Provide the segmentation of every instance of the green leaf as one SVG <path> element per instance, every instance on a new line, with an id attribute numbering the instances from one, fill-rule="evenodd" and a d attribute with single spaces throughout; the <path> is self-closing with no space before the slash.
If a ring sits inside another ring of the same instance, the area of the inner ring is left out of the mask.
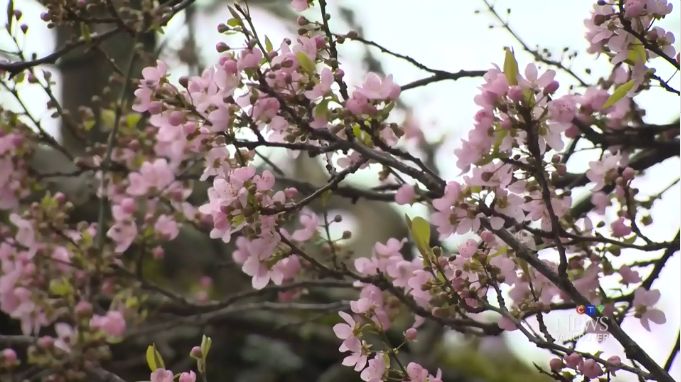
<path id="1" fill-rule="evenodd" d="M 232 18 L 227 21 L 227 25 L 234 27 L 241 26 L 241 20 L 237 18 Z"/>
<path id="2" fill-rule="evenodd" d="M 146 361 L 148 366 L 152 372 L 160 368 L 165 370 L 165 365 L 162 357 L 155 347 L 154 343 L 147 348 L 146 353 Z"/>
<path id="3" fill-rule="evenodd" d="M 642 64 L 647 61 L 647 52 L 645 48 L 642 44 L 632 44 L 632 48 L 628 52 L 626 61 L 633 65 Z"/>
<path id="4" fill-rule="evenodd" d="M 323 99 L 314 109 L 314 116 L 321 119 L 328 120 L 328 111 L 329 113 L 328 107 L 330 100 L 328 99 Z"/>
<path id="5" fill-rule="evenodd" d="M 84 41 L 88 43 L 91 42 L 91 31 L 89 25 L 85 23 L 80 23 L 80 29 L 81 35 L 84 39 Z"/>
<path id="6" fill-rule="evenodd" d="M 627 95 L 628 92 L 633 88 L 634 84 L 634 80 L 630 80 L 616 88 L 612 95 L 608 98 L 606 102 L 603 104 L 602 109 L 606 109 L 612 106 Z"/>
<path id="7" fill-rule="evenodd" d="M 109 109 L 102 109 L 100 113 L 100 117 L 103 124 L 105 128 L 110 129 L 112 129 L 115 121 L 115 113 L 113 110 Z"/>
<path id="8" fill-rule="evenodd" d="M 273 49 L 273 45 L 271 41 L 268 36 L 265 36 L 265 48 L 268 53 L 272 51 Z"/>
<path id="9" fill-rule="evenodd" d="M 313 73 L 315 70 L 315 64 L 304 52 L 300 51 L 296 53 L 296 57 L 298 61 L 299 64 L 304 71 L 308 73 Z"/>
<path id="10" fill-rule="evenodd" d="M 130 113 L 126 115 L 126 124 L 128 128 L 133 129 L 138 124 L 141 119 L 142 115 L 138 113 Z"/>
<path id="11" fill-rule="evenodd" d="M 95 124 L 95 120 L 91 118 L 88 119 L 84 121 L 83 122 L 83 127 L 85 130 L 86 131 L 90 131 L 94 128 Z"/>
<path id="12" fill-rule="evenodd" d="M 202 352 L 203 359 L 207 358 L 208 353 L 210 350 L 212 344 L 212 340 L 209 336 L 203 335 L 200 347 Z"/>
<path id="13" fill-rule="evenodd" d="M 49 286 L 49 290 L 51 294 L 58 296 L 65 296 L 69 295 L 74 291 L 68 279 L 64 278 L 60 279 L 54 279 L 50 281 Z"/>
<path id="14" fill-rule="evenodd" d="M 411 230 L 412 236 L 416 245 L 419 250 L 425 257 L 431 252 L 430 243 L 430 235 L 431 235 L 429 222 L 421 217 L 416 217 L 411 220 Z"/>
<path id="15" fill-rule="evenodd" d="M 508 83 L 511 85 L 517 85 L 518 83 L 517 78 L 519 71 L 517 62 L 513 52 L 510 48 L 505 48 L 505 57 L 503 69 Z"/>

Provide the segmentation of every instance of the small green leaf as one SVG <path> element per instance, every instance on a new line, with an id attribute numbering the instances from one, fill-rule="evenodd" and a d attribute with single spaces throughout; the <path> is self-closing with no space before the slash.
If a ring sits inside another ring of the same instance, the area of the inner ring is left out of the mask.
<path id="1" fill-rule="evenodd" d="M 91 118 L 87 119 L 88 120 L 83 121 L 83 127 L 85 131 L 90 131 L 94 128 L 95 124 L 95 120 Z"/>
<path id="2" fill-rule="evenodd" d="M 612 106 L 627 95 L 628 92 L 633 88 L 634 84 L 634 80 L 630 80 L 616 88 L 612 95 L 608 98 L 606 102 L 603 104 L 602 109 L 606 109 Z"/>
<path id="3" fill-rule="evenodd" d="M 513 52 L 510 48 L 505 48 L 505 58 L 503 67 L 506 78 L 509 85 L 517 85 L 518 83 L 517 78 L 519 71 L 517 62 Z"/>
<path id="4" fill-rule="evenodd" d="M 328 118 L 328 105 L 330 101 L 329 99 L 323 99 L 314 109 L 314 116 L 320 119 L 327 120 Z"/>
<path id="5" fill-rule="evenodd" d="M 227 21 L 227 25 L 234 27 L 241 26 L 241 20 L 237 18 L 232 18 Z"/>
<path id="6" fill-rule="evenodd" d="M 315 65 L 313 61 L 308 57 L 306 53 L 300 51 L 296 53 L 296 57 L 297 59 L 299 64 L 304 71 L 308 73 L 313 73 L 315 70 Z"/>
<path id="7" fill-rule="evenodd" d="M 203 335 L 200 347 L 201 349 L 204 360 L 207 356 L 212 344 L 212 340 L 209 336 Z"/>
<path id="8" fill-rule="evenodd" d="M 109 109 L 102 109 L 100 113 L 100 117 L 103 124 L 105 128 L 110 129 L 112 129 L 115 121 L 115 113 L 113 110 Z"/>
<path id="9" fill-rule="evenodd" d="M 139 122 L 142 116 L 141 114 L 137 113 L 130 113 L 126 115 L 126 124 L 128 128 L 133 129 Z"/>
<path id="10" fill-rule="evenodd" d="M 273 45 L 271 41 L 268 36 L 265 36 L 265 48 L 268 53 L 272 51 L 273 49 Z"/>
<path id="11" fill-rule="evenodd" d="M 633 65 L 642 64 L 647 61 L 647 52 L 645 48 L 642 44 L 631 44 L 631 48 L 628 52 L 626 61 Z"/>
<path id="12" fill-rule="evenodd" d="M 416 217 L 411 220 L 411 230 L 412 236 L 416 245 L 419 250 L 425 257 L 431 252 L 430 243 L 430 235 L 431 235 L 429 222 L 421 217 Z"/>
<path id="13" fill-rule="evenodd" d="M 49 290 L 51 294 L 58 296 L 65 296 L 69 295 L 74 291 L 69 281 L 65 278 L 60 279 L 54 279 L 50 281 L 49 286 Z"/>
<path id="14" fill-rule="evenodd" d="M 148 366 L 152 372 L 160 368 L 165 370 L 165 365 L 162 357 L 155 347 L 154 343 L 147 348 L 146 353 L 146 360 Z"/>
<path id="15" fill-rule="evenodd" d="M 85 23 L 80 23 L 80 27 L 81 35 L 84 39 L 84 41 L 88 43 L 91 42 L 91 31 L 89 25 Z"/>

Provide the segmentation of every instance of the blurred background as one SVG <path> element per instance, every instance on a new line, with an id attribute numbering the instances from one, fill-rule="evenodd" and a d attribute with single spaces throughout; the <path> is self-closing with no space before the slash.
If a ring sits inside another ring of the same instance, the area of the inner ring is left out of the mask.
<path id="1" fill-rule="evenodd" d="M 331 30 L 341 34 L 352 30 L 394 51 L 408 55 L 433 68 L 451 71 L 489 69 L 493 63 L 501 64 L 505 45 L 515 49 L 521 68 L 533 59 L 487 9 L 483 0 L 455 1 L 445 0 L 330 0 Z M 215 380 L 268 382 L 273 381 L 356 381 L 355 373 L 337 365 L 341 357 L 336 349 L 339 344 L 331 332 L 329 323 L 336 319 L 332 315 L 251 312 L 172 334 L 163 332 L 145 333 L 138 340 L 140 347 L 152 338 L 171 361 L 181 362 L 201 331 L 206 331 L 215 338 L 210 364 Z M 546 365 L 548 354 L 533 347 L 522 335 L 513 333 L 491 338 L 472 338 L 430 326 L 408 351 L 431 367 L 443 367 L 447 381 L 542 381 L 532 364 Z M 583 20 L 587 18 L 594 1 L 499 0 L 494 3 L 496 11 L 531 48 L 546 49 L 554 60 L 566 59 L 565 63 L 589 83 L 610 72 L 606 57 L 587 56 Z M 465 79 L 437 83 L 404 92 L 400 99 L 404 106 L 394 114 L 397 121 L 408 120 L 420 128 L 433 151 L 426 154 L 446 180 L 459 177 L 452 151 L 471 127 L 477 108 L 473 101 L 481 79 Z M 211 241 L 189 228 L 165 250 L 169 253 L 162 262 L 151 262 L 147 268 L 159 282 L 186 293 L 209 292 L 214 298 L 248 287 L 248 280 L 230 262 L 231 247 Z M 145 43 L 151 52 L 157 48 L 174 78 L 195 73 L 217 61 L 216 43 L 223 40 L 233 47 L 241 44 L 217 33 L 216 25 L 229 19 L 225 0 L 197 0 L 194 6 L 172 18 L 163 35 L 147 36 Z M 342 214 L 344 221 L 332 235 L 338 236 L 347 227 L 356 233 L 349 244 L 358 256 L 370 254 L 372 243 L 406 235 L 402 215 L 427 215 L 426 209 L 363 202 L 356 205 L 344 200 L 328 205 L 328 215 Z M 657 361 L 665 363 L 679 327 L 679 254 L 673 257 L 653 287 L 664 290 L 660 304 L 668 320 L 649 334 L 635 319 L 625 321 L 625 328 Z M 65 61 L 50 68 L 58 84 L 55 91 L 65 108 L 76 110 L 107 84 L 109 73 L 97 51 Z M 399 85 L 429 76 L 406 62 L 385 55 L 358 42 L 346 41 L 340 48 L 342 66 L 351 84 L 359 84 L 367 70 L 391 74 Z M 282 38 L 296 36 L 296 15 L 285 0 L 249 0 L 256 27 L 277 46 Z M 15 7 L 22 10 L 30 31 L 22 42 L 25 51 L 43 56 L 64 43 L 66 32 L 48 29 L 38 20 L 44 8 L 38 0 L 15 0 Z M 679 119 L 678 99 L 656 87 L 635 99 L 647 110 L 646 118 L 648 123 L 668 123 Z M 679 227 L 679 184 L 652 210 L 656 223 L 649 236 L 654 239 L 669 240 Z M 325 180 L 323 166 L 316 160 L 289 157 L 285 152 L 273 151 L 267 154 L 291 176 L 318 184 Z M 130 378 L 142 378 L 145 366 L 143 354 L 127 341 L 115 349 L 111 368 Z M 645 193 L 663 189 L 680 171 L 677 157 L 652 168 L 636 185 Z M 39 88 L 26 87 L 23 91 L 33 114 L 40 117 L 54 135 L 68 144 L 69 138 L 46 110 L 47 95 Z M 71 198 L 82 198 L 87 179 L 76 179 L 53 186 L 70 191 Z M 584 349 L 603 350 L 607 355 L 621 351 L 613 341 L 579 343 Z M 124 36 L 104 46 L 113 58 L 124 57 L 128 42 Z M 675 10 L 662 25 L 679 34 L 679 1 L 673 1 Z M 365 172 L 349 179 L 360 186 L 374 181 L 375 175 Z M 584 171 L 591 158 L 575 156 L 572 172 Z M 570 77 L 558 72 L 562 91 L 576 84 Z M 37 159 L 45 166 L 60 166 L 48 153 Z M 312 20 L 319 20 L 319 9 L 312 8 L 302 14 Z M 318 299 L 325 300 L 346 296 L 342 292 L 330 291 Z M 661 64 L 658 74 L 665 79 L 675 75 Z M 0 102 L 7 107 L 13 107 L 9 96 L 0 92 Z M 213 280 L 209 288 L 196 281 L 205 274 Z M 9 47 L 6 35 L 0 35 L 0 48 Z M 672 369 L 678 376 L 681 366 L 677 359 Z M 455 238 L 446 244 L 453 246 L 465 238 Z M 0 0 L 0 9 L 4 9 L 8 0 Z M 547 321 L 560 325 L 561 317 Z M 678 73 L 672 83 L 679 87 Z"/>

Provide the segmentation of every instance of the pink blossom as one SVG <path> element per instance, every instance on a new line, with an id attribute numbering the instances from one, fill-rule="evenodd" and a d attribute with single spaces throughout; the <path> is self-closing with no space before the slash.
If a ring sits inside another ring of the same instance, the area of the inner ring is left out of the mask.
<path id="1" fill-rule="evenodd" d="M 620 154 L 608 154 L 600 160 L 589 162 L 589 169 L 586 173 L 589 180 L 596 183 L 593 189 L 595 191 L 601 190 L 605 185 L 613 181 L 616 177 L 618 175 L 617 170 L 622 159 Z"/>
<path id="2" fill-rule="evenodd" d="M 549 117 L 552 121 L 563 123 L 571 123 L 576 113 L 576 99 L 572 95 L 568 95 L 551 101 L 548 103 Z"/>
<path id="3" fill-rule="evenodd" d="M 638 272 L 631 269 L 628 265 L 624 265 L 619 268 L 618 272 L 622 279 L 622 283 L 626 285 L 640 282 L 641 278 Z"/>
<path id="4" fill-rule="evenodd" d="M 508 331 L 514 331 L 518 329 L 517 325 L 510 319 L 505 316 L 501 316 L 497 324 L 501 329 Z"/>
<path id="5" fill-rule="evenodd" d="M 116 244 L 114 251 L 118 253 L 124 252 L 134 241 L 137 235 L 137 226 L 134 220 L 125 221 L 115 222 L 107 232 L 107 236 Z"/>
<path id="6" fill-rule="evenodd" d="M 458 201 L 461 191 L 461 186 L 455 182 L 449 182 L 446 187 L 444 194 L 441 198 L 433 200 L 433 207 L 435 208 L 436 212 L 431 215 L 431 221 L 436 227 L 441 236 L 446 236 L 454 232 L 455 228 L 451 221 L 452 209 L 454 203 Z"/>
<path id="7" fill-rule="evenodd" d="M 339 339 L 346 340 L 355 337 L 355 332 L 359 327 L 355 320 L 348 313 L 340 311 L 339 316 L 346 322 L 333 325 L 333 330 L 335 334 Z"/>
<path id="8" fill-rule="evenodd" d="M 399 85 L 395 84 L 392 79 L 392 74 L 382 79 L 377 73 L 370 72 L 367 75 L 363 84 L 357 88 L 356 92 L 370 100 L 396 100 L 400 93 L 400 89 Z"/>
<path id="9" fill-rule="evenodd" d="M 591 196 L 591 202 L 595 207 L 594 211 L 601 215 L 605 213 L 606 207 L 610 205 L 610 196 L 602 192 L 594 192 Z"/>
<path id="10" fill-rule="evenodd" d="M 90 319 L 90 327 L 100 330 L 110 337 L 122 337 L 126 329 L 126 322 L 121 312 L 113 310 L 114 311 L 108 311 L 105 316 L 95 315 Z"/>
<path id="11" fill-rule="evenodd" d="M 660 300 L 660 290 L 647 290 L 643 288 L 638 288 L 634 294 L 634 298 L 632 303 L 636 311 L 635 316 L 640 319 L 641 324 L 647 331 L 651 331 L 650 326 L 651 321 L 656 324 L 662 324 L 666 322 L 666 317 L 663 311 L 652 307 Z"/>
<path id="12" fill-rule="evenodd" d="M 613 236 L 618 237 L 623 237 L 627 236 L 632 233 L 632 229 L 629 226 L 625 225 L 625 219 L 622 217 L 620 217 L 611 224 L 611 228 L 613 233 Z"/>
<path id="13" fill-rule="evenodd" d="M 351 352 L 351 354 L 345 357 L 343 361 L 343 365 L 348 366 L 355 366 L 355 370 L 358 371 L 362 370 L 365 366 L 367 362 L 367 356 L 365 353 L 363 343 L 357 336 L 359 328 L 358 323 L 348 314 L 342 311 L 338 313 L 345 323 L 340 323 L 333 326 L 333 331 L 338 338 L 344 340 L 339 349 L 340 352 Z"/>
<path id="14" fill-rule="evenodd" d="M 404 184 L 397 191 L 395 195 L 395 200 L 397 204 L 403 205 L 408 204 L 412 204 L 416 197 L 416 193 L 414 185 Z"/>
<path id="15" fill-rule="evenodd" d="M 281 285 L 285 279 L 294 277 L 300 268 L 300 264 L 296 256 L 291 256 L 284 258 L 273 264 L 271 258 L 280 241 L 280 236 L 275 233 L 262 235 L 252 240 L 249 240 L 242 236 L 237 239 L 237 250 L 233 252 L 233 257 L 236 263 L 242 264 L 242 271 L 252 277 L 252 286 L 256 289 L 262 289 L 271 281 L 277 285 Z"/>
<path id="16" fill-rule="evenodd" d="M 167 160 L 158 158 L 152 162 L 147 161 L 143 163 L 139 171 L 129 174 L 129 180 L 130 184 L 126 190 L 130 195 L 141 196 L 151 191 L 156 192 L 162 191 L 167 186 L 174 181 L 174 175 L 173 171 L 169 166 Z"/>
<path id="17" fill-rule="evenodd" d="M 243 49 L 240 54 L 239 58 L 237 61 L 237 66 L 239 70 L 258 67 L 260 65 L 260 61 L 263 59 L 263 55 L 261 51 L 257 48 L 250 49 Z"/>
<path id="18" fill-rule="evenodd" d="M 360 375 L 361 379 L 366 382 L 382 382 L 386 369 L 385 355 L 380 352 L 375 354 L 374 358 L 368 361 L 368 366 L 364 369 Z"/>
<path id="19" fill-rule="evenodd" d="M 159 234 L 166 240 L 173 240 L 179 234 L 179 230 L 178 225 L 172 216 L 163 214 L 158 217 L 158 218 L 154 226 L 155 231 Z"/>
<path id="20" fill-rule="evenodd" d="M 143 82 L 144 85 L 150 87 L 157 87 L 162 79 L 166 75 L 167 71 L 167 67 L 165 63 L 159 60 L 157 60 L 155 67 L 147 67 L 142 70 Z"/>
<path id="21" fill-rule="evenodd" d="M 343 342 L 339 348 L 339 352 L 350 352 L 350 354 L 345 357 L 342 362 L 343 366 L 354 367 L 354 371 L 359 371 L 363 370 L 367 363 L 367 355 L 365 350 L 365 346 L 363 342 L 357 338 L 353 337 L 348 339 Z"/>
<path id="22" fill-rule="evenodd" d="M 410 362 L 406 367 L 407 377 L 409 377 L 403 381 L 408 382 L 442 382 L 441 371 L 440 369 L 435 376 L 429 374 L 428 370 L 422 366 L 414 362 Z"/>
<path id="23" fill-rule="evenodd" d="M 196 380 L 196 374 L 192 371 L 188 371 L 190 372 L 182 372 L 179 377 L 178 382 L 195 382 Z"/>
<path id="24" fill-rule="evenodd" d="M 313 211 L 309 210 L 304 210 L 300 215 L 299 220 L 303 227 L 303 228 L 294 231 L 291 237 L 294 241 L 305 242 L 311 239 L 317 232 L 319 226 L 318 217 Z"/>
<path id="25" fill-rule="evenodd" d="M 150 376 L 150 382 L 173 382 L 174 378 L 174 375 L 172 371 L 164 369 L 158 369 L 154 371 L 153 371 Z"/>
<path id="26" fill-rule="evenodd" d="M 291 0 L 291 5 L 296 11 L 301 12 L 305 10 L 309 7 L 309 3 L 308 0 Z"/>
<path id="27" fill-rule="evenodd" d="M 321 70 L 319 82 L 309 91 L 305 91 L 305 95 L 308 99 L 313 100 L 324 96 L 330 91 L 333 80 L 333 74 L 330 69 L 325 67 Z"/>
<path id="28" fill-rule="evenodd" d="M 551 84 L 554 82 L 555 71 L 551 70 L 547 70 L 539 77 L 538 72 L 536 65 L 533 63 L 531 63 L 526 66 L 525 71 L 525 77 L 519 76 L 518 79 L 518 84 L 521 88 L 526 89 L 541 90 L 550 86 L 551 85 L 554 87 L 556 86 Z"/>

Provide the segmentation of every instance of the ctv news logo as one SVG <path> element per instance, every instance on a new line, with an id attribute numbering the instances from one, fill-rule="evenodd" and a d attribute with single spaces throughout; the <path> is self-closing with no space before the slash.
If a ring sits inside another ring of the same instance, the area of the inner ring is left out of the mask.
<path id="1" fill-rule="evenodd" d="M 609 334 L 608 332 L 609 328 L 607 320 L 602 314 L 605 308 L 605 305 L 595 305 L 589 304 L 587 305 L 580 305 L 576 307 L 576 314 L 572 313 L 559 318 L 558 335 L 557 341 L 565 341 L 578 339 L 595 338 L 599 344 L 606 340 Z"/>

